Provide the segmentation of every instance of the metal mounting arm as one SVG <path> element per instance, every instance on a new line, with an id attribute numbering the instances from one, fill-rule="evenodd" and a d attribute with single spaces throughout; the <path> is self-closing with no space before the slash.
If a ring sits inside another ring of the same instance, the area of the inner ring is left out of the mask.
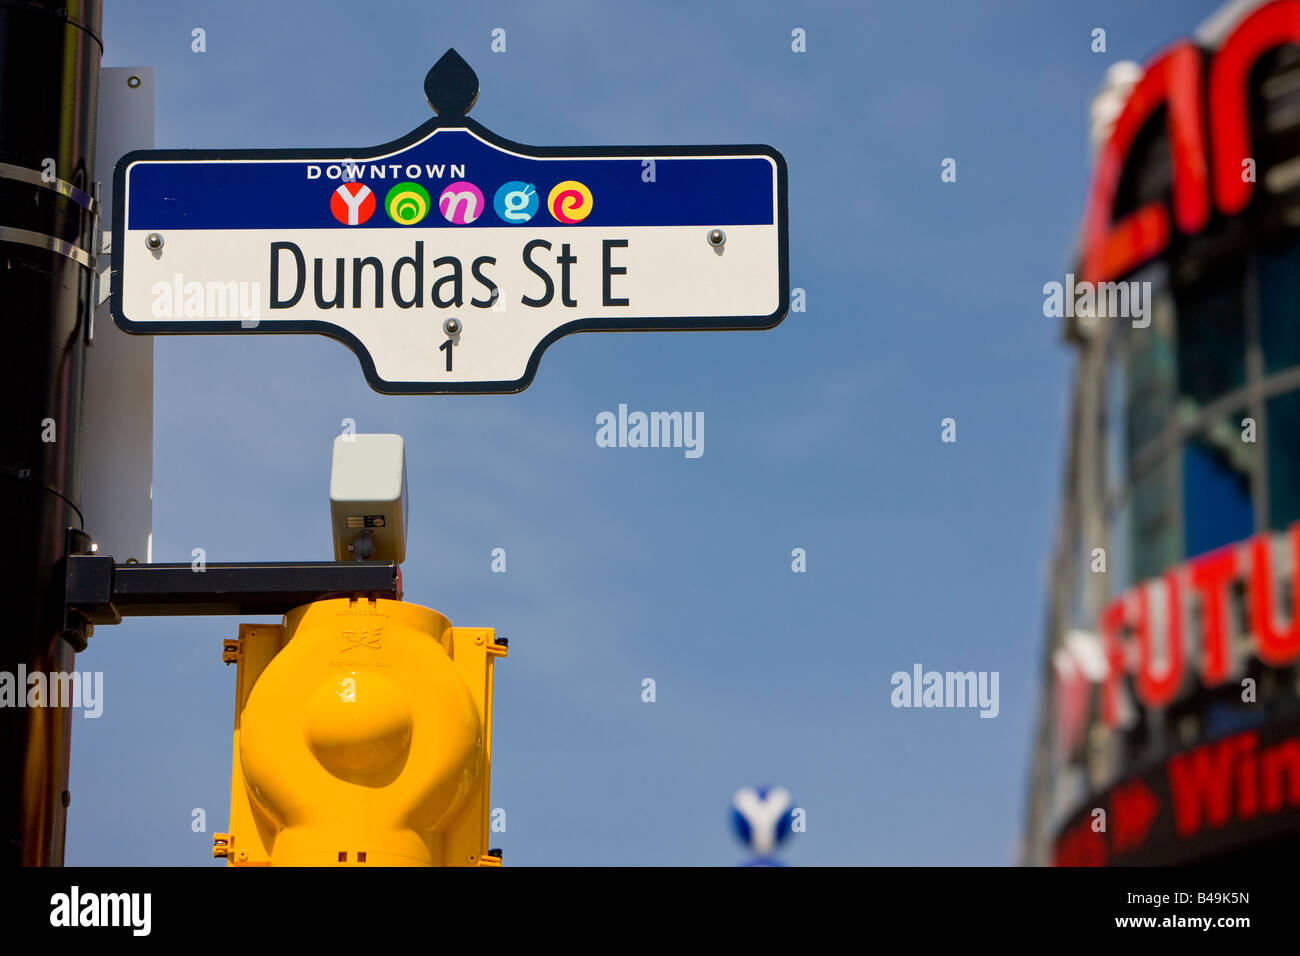
<path id="1" fill-rule="evenodd" d="M 125 616 L 153 616 L 282 614 L 298 606 L 331 597 L 356 595 L 401 600 L 401 573 L 397 563 L 363 562 L 209 563 L 201 571 L 188 564 L 117 564 L 111 556 L 72 554 L 66 556 L 64 637 L 79 650 L 83 650 L 95 624 L 118 624 Z"/>

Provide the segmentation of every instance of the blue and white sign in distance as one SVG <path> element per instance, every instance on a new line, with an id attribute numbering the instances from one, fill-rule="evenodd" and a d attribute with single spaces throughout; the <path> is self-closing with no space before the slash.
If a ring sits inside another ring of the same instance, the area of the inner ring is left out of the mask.
<path id="1" fill-rule="evenodd" d="M 115 169 L 112 313 L 120 327 L 135 333 L 324 333 L 354 349 L 372 386 L 385 393 L 515 392 L 528 386 L 549 343 L 577 331 L 770 328 L 785 316 L 789 293 L 785 162 L 771 147 L 533 148 L 504 140 L 461 114 L 432 120 L 398 142 L 367 150 L 144 151 L 127 154 Z"/>
<path id="2" fill-rule="evenodd" d="M 745 843 L 762 859 L 767 859 L 778 844 L 792 832 L 795 810 L 793 798 L 785 788 L 743 787 L 735 793 L 732 800 L 732 824 L 739 838 Z"/>

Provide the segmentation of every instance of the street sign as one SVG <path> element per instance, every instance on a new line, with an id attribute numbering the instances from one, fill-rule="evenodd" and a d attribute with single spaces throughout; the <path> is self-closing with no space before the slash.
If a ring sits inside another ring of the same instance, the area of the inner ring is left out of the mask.
<path id="1" fill-rule="evenodd" d="M 358 355 L 370 385 L 387 393 L 475 393 L 520 391 L 531 383 L 544 350 L 559 337 L 581 331 L 770 329 L 785 316 L 789 297 L 786 163 L 768 146 L 552 148 L 526 146 L 501 138 L 465 116 L 477 96 L 477 78 L 453 50 L 430 71 L 425 91 L 438 116 L 397 141 L 365 150 L 150 150 L 126 154 L 115 169 L 112 310 L 117 325 L 133 333 L 323 333 L 344 342 Z"/>
<path id="2" fill-rule="evenodd" d="M 785 788 L 743 787 L 732 796 L 732 825 L 738 837 L 759 855 L 751 865 L 778 865 L 770 857 L 778 844 L 785 840 L 796 825 L 796 814 L 801 812 L 795 807 L 792 796 Z"/>

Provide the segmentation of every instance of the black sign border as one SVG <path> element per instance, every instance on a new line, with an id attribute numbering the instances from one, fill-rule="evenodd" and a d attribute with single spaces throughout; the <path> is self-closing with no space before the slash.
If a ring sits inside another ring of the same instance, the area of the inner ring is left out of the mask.
<path id="1" fill-rule="evenodd" d="M 782 153 L 767 145 L 535 147 L 504 139 L 466 116 L 434 117 L 401 138 L 382 145 L 360 149 L 181 149 L 129 151 L 115 165 L 109 310 L 118 328 L 133 334 L 321 334 L 343 343 L 358 357 L 369 386 L 383 394 L 511 394 L 521 392 L 532 383 L 544 352 L 555 340 L 578 332 L 763 330 L 773 328 L 787 316 L 789 304 L 788 170 Z M 338 159 L 361 161 L 376 159 L 419 143 L 438 129 L 465 129 L 497 147 L 537 158 L 626 158 L 761 155 L 772 159 L 777 169 L 777 209 L 780 306 L 766 316 L 647 318 L 620 320 L 580 318 L 555 328 L 535 346 L 522 378 L 511 382 L 391 382 L 378 376 L 372 356 L 354 333 L 323 320 L 294 320 L 275 323 L 274 328 L 241 328 L 237 321 L 222 320 L 134 322 L 122 313 L 122 257 L 124 252 L 126 172 L 131 164 L 142 161 L 289 160 Z"/>

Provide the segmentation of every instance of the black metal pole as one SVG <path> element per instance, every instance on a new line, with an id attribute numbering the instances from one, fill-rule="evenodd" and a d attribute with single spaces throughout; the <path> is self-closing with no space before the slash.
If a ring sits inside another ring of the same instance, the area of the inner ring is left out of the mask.
<path id="1" fill-rule="evenodd" d="M 93 168 L 99 72 L 102 53 L 100 0 L 0 0 L 0 601 L 6 616 L 0 635 L 0 670 L 11 675 L 73 671 L 75 649 L 63 636 L 63 582 L 59 571 L 67 527 L 80 527 L 78 455 L 86 335 L 94 288 L 89 258 L 94 252 Z M 71 708 L 15 706 L 0 706 L 0 823 L 3 828 L 0 860 L 10 865 L 61 865 L 63 861 L 70 748 Z M 26 698 L 27 686 L 14 688 Z"/>

